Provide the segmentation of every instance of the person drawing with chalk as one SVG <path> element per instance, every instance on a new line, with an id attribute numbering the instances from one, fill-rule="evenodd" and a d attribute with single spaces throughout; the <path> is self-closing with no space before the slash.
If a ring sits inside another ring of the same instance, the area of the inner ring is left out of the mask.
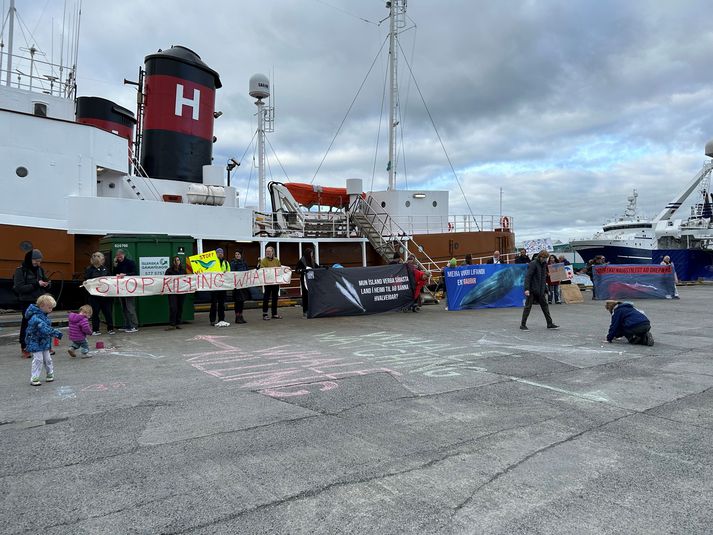
<path id="1" fill-rule="evenodd" d="M 634 307 L 633 303 L 607 300 L 605 306 L 611 315 L 611 321 L 606 341 L 611 343 L 615 338 L 626 337 L 629 343 L 650 346 L 654 346 L 654 338 L 650 331 L 651 327 L 649 318 L 640 310 Z"/>

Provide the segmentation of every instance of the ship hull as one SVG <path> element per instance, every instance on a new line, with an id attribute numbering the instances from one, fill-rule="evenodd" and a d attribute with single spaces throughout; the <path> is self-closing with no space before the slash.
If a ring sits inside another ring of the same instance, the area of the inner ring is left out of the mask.
<path id="1" fill-rule="evenodd" d="M 58 299 L 59 307 L 66 309 L 75 309 L 86 301 L 86 294 L 81 286 L 84 271 L 93 252 L 99 250 L 99 243 L 103 236 L 90 234 L 73 234 L 64 230 L 0 224 L 0 308 L 15 308 L 19 306 L 12 288 L 12 280 L 15 270 L 21 263 L 28 248 L 39 248 L 44 254 L 43 267 L 53 282 L 52 292 Z M 283 265 L 295 267 L 305 247 L 313 246 L 317 251 L 318 261 L 323 267 L 338 264 L 347 267 L 384 264 L 383 260 L 369 243 L 362 240 L 341 240 L 305 237 L 286 240 L 266 237 L 256 238 L 252 240 L 230 241 L 222 239 L 202 239 L 203 250 L 211 250 L 220 247 L 226 250 L 226 259 L 232 259 L 236 250 L 241 250 L 250 267 L 255 265 L 260 255 L 261 245 L 268 243 L 275 245 L 277 254 Z M 439 269 L 452 257 L 462 258 L 469 253 L 475 258 L 490 256 L 495 249 L 505 252 L 514 250 L 514 234 L 508 230 L 431 233 L 412 236 L 428 255 L 413 251 L 428 269 Z M 288 295 L 299 295 L 299 286 L 295 281 L 287 291 Z M 197 240 L 194 244 L 194 250 L 198 250 Z M 150 231 L 141 234 L 158 234 Z M 438 265 L 430 264 L 431 259 Z"/>
<path id="2" fill-rule="evenodd" d="M 600 255 L 604 256 L 607 262 L 617 264 L 650 264 L 652 260 L 652 249 L 622 244 L 615 242 L 588 241 L 590 242 L 572 242 L 572 247 L 582 258 L 585 263 Z"/>

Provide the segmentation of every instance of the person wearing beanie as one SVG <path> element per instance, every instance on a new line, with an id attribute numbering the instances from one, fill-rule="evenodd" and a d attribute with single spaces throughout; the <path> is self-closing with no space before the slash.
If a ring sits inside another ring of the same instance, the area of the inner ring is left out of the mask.
<path id="1" fill-rule="evenodd" d="M 216 315 L 219 325 L 218 326 L 228 325 L 225 321 L 225 304 L 226 292 L 223 290 L 215 290 L 211 292 L 211 306 L 209 315 L 210 323 L 212 326 L 216 325 Z M 215 251 L 219 261 L 220 272 L 230 272 L 230 265 L 224 258 L 224 250 L 218 247 Z"/>
<path id="2" fill-rule="evenodd" d="M 606 341 L 610 343 L 616 338 L 622 337 L 626 337 L 629 343 L 650 346 L 654 346 L 654 340 L 650 331 L 651 327 L 649 318 L 640 310 L 634 307 L 633 303 L 607 300 L 604 306 L 611 315 L 611 321 Z"/>
<path id="3" fill-rule="evenodd" d="M 43 255 L 39 249 L 32 249 L 26 253 L 23 262 L 15 271 L 13 281 L 13 289 L 17 296 L 20 303 L 22 318 L 19 340 L 23 357 L 28 358 L 32 355 L 26 350 L 26 332 L 28 324 L 28 319 L 25 315 L 28 308 L 31 304 L 35 303 L 40 296 L 48 292 L 51 286 L 50 282 L 41 266 Z"/>

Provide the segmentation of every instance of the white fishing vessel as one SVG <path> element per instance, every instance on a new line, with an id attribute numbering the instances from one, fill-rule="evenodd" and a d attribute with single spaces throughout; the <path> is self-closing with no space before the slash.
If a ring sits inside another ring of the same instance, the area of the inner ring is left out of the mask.
<path id="1" fill-rule="evenodd" d="M 658 262 L 663 255 L 671 255 L 678 267 L 685 265 L 690 278 L 709 278 L 713 275 L 713 198 L 710 191 L 713 160 L 709 159 L 683 189 L 652 219 L 641 216 L 636 209 L 637 194 L 636 189 L 628 199 L 629 203 L 623 216 L 607 222 L 602 230 L 589 239 L 570 241 L 572 248 L 580 254 L 585 262 L 599 255 L 604 255 L 609 262 L 622 264 Z M 681 208 L 695 192 L 698 197 L 693 201 L 688 216 L 677 217 Z M 705 153 L 708 158 L 713 158 L 713 141 L 706 143 Z"/>
<path id="2" fill-rule="evenodd" d="M 638 192 L 634 189 L 632 193 L 627 199 L 628 203 L 623 214 L 607 221 L 599 232 L 595 233 L 591 239 L 577 240 L 571 240 L 570 245 L 582 258 L 586 262 L 598 255 L 604 255 L 606 259 L 615 263 L 651 263 L 651 251 L 656 247 L 656 237 L 651 220 L 641 215 L 638 211 L 637 206 Z"/>
<path id="3" fill-rule="evenodd" d="M 390 46 L 391 127 L 389 131 L 389 189 L 364 193 L 361 179 L 345 181 L 338 206 L 327 202 L 326 189 L 313 185 L 310 199 L 297 201 L 306 188 L 288 184 L 265 184 L 265 134 L 269 132 L 274 111 L 269 104 L 269 79 L 259 74 L 250 79 L 249 92 L 256 100 L 258 121 L 259 209 L 240 207 L 238 190 L 230 184 L 230 170 L 239 162 L 228 162 L 227 182 L 225 166 L 212 164 L 213 124 L 220 115 L 215 106 L 221 76 L 192 51 L 179 45 L 146 56 L 135 85 L 138 105 L 136 113 L 104 98 L 91 96 L 77 97 L 77 53 L 79 45 L 79 9 L 70 35 L 76 36 L 72 43 L 63 44 L 59 64 L 48 60 L 37 47 L 15 50 L 15 0 L 11 0 L 3 28 L 0 64 L 0 128 L 11 135 L 0 136 L 0 179 L 4 187 L 0 202 L 0 308 L 14 302 L 10 279 L 29 247 L 43 250 L 46 270 L 65 287 L 64 299 L 70 299 L 90 256 L 105 235 L 172 235 L 192 237 L 197 252 L 222 246 L 230 259 L 234 250 L 242 249 L 250 264 L 263 254 L 267 243 L 274 244 L 284 265 L 295 265 L 305 244 L 314 246 L 318 262 L 363 265 L 385 262 L 398 248 L 413 252 L 432 268 L 453 256 L 487 256 L 494 250 L 511 251 L 514 247 L 514 219 L 508 215 L 449 215 L 449 191 L 403 190 L 395 188 L 397 85 L 396 60 L 398 35 L 405 23 L 406 0 L 387 1 L 391 25 Z M 265 205 L 268 192 L 271 196 L 272 211 Z"/>

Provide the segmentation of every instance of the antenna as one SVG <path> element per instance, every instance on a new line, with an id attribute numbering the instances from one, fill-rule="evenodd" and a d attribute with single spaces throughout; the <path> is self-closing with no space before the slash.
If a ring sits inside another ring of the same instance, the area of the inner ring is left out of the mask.
<path id="1" fill-rule="evenodd" d="M 258 211 L 265 212 L 265 133 L 269 133 L 274 131 L 273 123 L 274 115 L 274 108 L 269 105 L 266 109 L 263 100 L 270 97 L 270 86 L 269 79 L 264 74 L 255 74 L 250 78 L 249 85 L 249 95 L 257 99 L 255 104 L 258 108 L 257 116 L 258 120 L 257 134 L 258 142 L 258 185 L 259 189 L 258 202 Z"/>

